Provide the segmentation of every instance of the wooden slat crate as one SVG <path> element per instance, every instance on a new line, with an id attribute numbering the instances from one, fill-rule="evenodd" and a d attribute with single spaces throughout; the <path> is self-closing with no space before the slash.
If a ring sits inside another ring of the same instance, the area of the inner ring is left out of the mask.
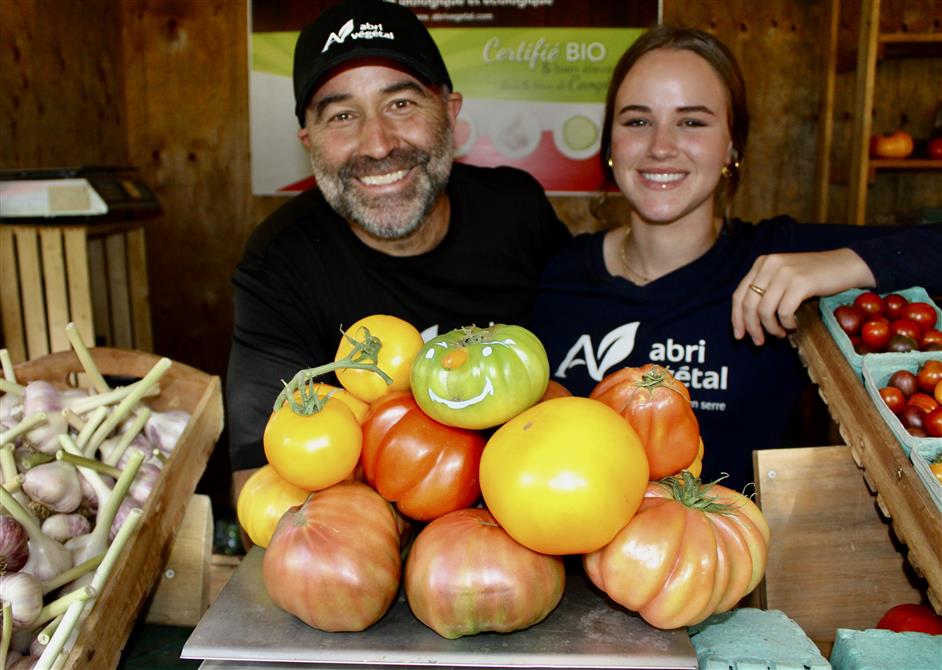
<path id="1" fill-rule="evenodd" d="M 871 490 L 876 493 L 877 504 L 885 516 L 891 520 L 894 533 L 907 547 L 907 560 L 916 572 L 926 580 L 928 598 L 937 612 L 942 613 L 942 516 L 892 432 L 878 412 L 859 377 L 843 357 L 820 317 L 817 302 L 813 301 L 803 305 L 798 314 L 800 327 L 792 337 L 812 380 L 819 386 L 819 391 L 853 456 Z"/>
<path id="2" fill-rule="evenodd" d="M 85 343 L 149 352 L 152 348 L 152 338 L 143 223 L 139 221 L 87 224 L 0 224 L 0 315 L 2 319 L 5 345 L 14 363 L 69 349 L 64 325 L 74 322 Z"/>
<path id="3" fill-rule="evenodd" d="M 191 413 L 191 418 L 148 501 L 140 525 L 86 621 L 65 665 L 68 670 L 111 670 L 117 666 L 122 648 L 129 635 L 140 610 L 169 557 L 172 539 L 223 427 L 223 410 L 220 378 L 180 363 L 173 363 L 159 381 L 160 395 L 146 401 L 155 410 L 183 409 Z M 22 383 L 42 378 L 64 389 L 83 369 L 73 351 L 52 354 L 14 366 L 17 380 Z M 159 359 L 157 355 L 141 352 L 99 347 L 90 351 L 95 362 L 104 375 L 143 377 Z"/>

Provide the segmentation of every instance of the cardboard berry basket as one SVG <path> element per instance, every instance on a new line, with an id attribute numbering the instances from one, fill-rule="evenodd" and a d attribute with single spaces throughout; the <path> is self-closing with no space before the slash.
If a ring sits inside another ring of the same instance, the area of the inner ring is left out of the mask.
<path id="1" fill-rule="evenodd" d="M 861 289 L 852 289 L 830 296 L 824 297 L 819 300 L 819 307 L 822 320 L 838 347 L 841 353 L 856 373 L 858 377 L 862 379 L 862 371 L 863 357 L 855 351 L 848 335 L 842 330 L 833 313 L 836 308 L 841 305 L 851 305 L 856 297 L 865 291 Z M 911 287 L 911 288 L 885 293 L 880 293 L 881 297 L 894 293 L 901 295 L 911 302 L 924 302 L 933 306 L 937 315 L 936 328 L 940 328 L 942 321 L 942 312 L 923 287 Z M 894 354 L 888 353 L 876 353 L 867 355 L 880 357 Z"/>
<path id="2" fill-rule="evenodd" d="M 71 650 L 67 650 L 63 668 L 70 670 L 113 669 L 118 665 L 122 648 L 130 634 L 139 611 L 155 583 L 168 557 L 174 532 L 182 520 L 186 503 L 194 492 L 223 426 L 223 408 L 220 378 L 181 363 L 173 362 L 158 382 L 160 394 L 141 401 L 155 410 L 181 409 L 190 413 L 191 417 L 143 509 L 141 521 L 84 623 Z M 18 383 L 24 384 L 36 380 L 46 380 L 61 389 L 82 385 L 83 368 L 74 352 L 68 351 L 49 355 L 19 364 L 14 369 Z M 90 349 L 91 356 L 103 375 L 124 378 L 142 378 L 161 358 L 155 354 L 110 348 Z"/>

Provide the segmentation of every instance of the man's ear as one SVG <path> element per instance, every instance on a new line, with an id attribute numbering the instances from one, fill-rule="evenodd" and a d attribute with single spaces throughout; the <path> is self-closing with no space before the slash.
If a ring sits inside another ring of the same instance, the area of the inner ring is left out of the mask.
<path id="1" fill-rule="evenodd" d="M 298 138 L 301 142 L 306 148 L 310 149 L 311 143 L 310 134 L 307 127 L 300 128 L 297 133 Z"/>
<path id="2" fill-rule="evenodd" d="M 449 116 L 450 117 L 452 126 L 455 124 L 463 103 L 463 96 L 459 93 L 453 93 L 455 92 L 449 94 L 446 104 Z"/>

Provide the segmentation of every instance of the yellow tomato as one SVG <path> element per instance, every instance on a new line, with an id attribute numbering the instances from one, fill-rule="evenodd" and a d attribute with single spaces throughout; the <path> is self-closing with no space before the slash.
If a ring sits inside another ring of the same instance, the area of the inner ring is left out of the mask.
<path id="1" fill-rule="evenodd" d="M 359 460 L 362 443 L 362 432 L 359 423 L 351 410 L 341 400 L 331 397 L 324 404 L 321 410 L 309 416 L 297 415 L 287 402 L 271 415 L 265 429 L 263 443 L 267 460 L 283 479 L 301 488 L 311 491 L 319 490 L 333 485 L 350 476 Z"/>
<path id="2" fill-rule="evenodd" d="M 350 408 L 359 423 L 362 424 L 370 407 L 369 404 L 361 400 L 345 389 L 323 383 L 315 383 L 314 387 L 320 399 L 333 391 L 333 397 L 341 401 Z"/>
<path id="3" fill-rule="evenodd" d="M 485 447 L 480 466 L 480 483 L 485 503 L 500 525 L 519 543 L 544 554 L 579 554 L 594 551 L 607 544 L 638 510 L 648 482 L 649 468 L 643 447 L 635 431 L 616 411 L 598 401 L 581 397 L 561 397 L 539 403 L 510 420 L 494 433 Z"/>
<path id="4" fill-rule="evenodd" d="M 938 480 L 941 485 L 942 483 L 942 461 L 938 462 L 930 463 L 930 470 Z"/>
<path id="5" fill-rule="evenodd" d="M 702 436 L 699 440 L 699 442 L 697 454 L 693 461 L 685 470 L 689 472 L 695 477 L 699 478 L 702 471 L 702 462 L 704 455 L 704 446 Z"/>
<path id="6" fill-rule="evenodd" d="M 371 370 L 351 369 L 341 369 L 336 372 L 336 376 L 343 387 L 359 399 L 368 403 L 389 392 L 409 390 L 412 364 L 415 357 L 424 344 L 420 333 L 414 326 L 399 318 L 387 315 L 371 315 L 359 320 L 346 330 L 346 335 L 342 337 L 335 356 L 335 361 L 345 357 L 350 353 L 354 345 L 347 337 L 362 340 L 364 333 L 363 328 L 368 329 L 371 336 L 379 338 L 382 344 L 378 354 L 377 366 L 393 380 L 389 385 L 377 374 Z"/>
<path id="7" fill-rule="evenodd" d="M 263 548 L 267 547 L 276 526 L 282 515 L 291 507 L 303 504 L 310 492 L 294 485 L 281 478 L 271 465 L 265 465 L 254 473 L 246 482 L 241 491 L 237 503 L 237 516 L 241 527 L 246 532 L 253 543 Z"/>

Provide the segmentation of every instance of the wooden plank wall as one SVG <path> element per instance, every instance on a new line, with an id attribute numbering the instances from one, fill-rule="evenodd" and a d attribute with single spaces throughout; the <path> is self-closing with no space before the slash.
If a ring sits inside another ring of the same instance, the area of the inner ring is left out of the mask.
<path id="1" fill-rule="evenodd" d="M 279 198 L 252 198 L 250 190 L 247 55 L 247 1 L 239 0 L 0 0 L 0 90 L 14 94 L 0 96 L 0 169 L 128 162 L 138 166 L 166 212 L 146 228 L 155 351 L 214 374 L 224 374 L 232 323 L 230 275 L 246 239 L 258 221 L 283 201 Z M 826 46 L 822 35 L 831 2 L 824 0 L 663 0 L 664 21 L 710 30 L 728 42 L 744 65 L 753 119 L 743 185 L 732 211 L 750 220 L 785 212 L 806 220 L 813 212 L 815 155 Z M 925 86 L 939 64 L 894 64 L 881 70 L 882 98 L 904 95 L 911 125 L 937 103 L 939 87 Z M 923 184 L 922 177 L 881 177 L 874 192 L 877 212 L 911 210 L 916 204 L 939 198 L 938 172 Z M 942 0 L 883 0 L 889 14 L 916 30 L 939 30 Z M 553 198 L 557 209 L 574 231 L 591 230 L 603 225 L 589 215 L 589 198 Z M 847 137 L 851 104 L 846 87 L 839 88 L 835 138 Z M 856 18 L 848 12 L 840 27 L 845 42 L 856 33 Z M 878 109 L 878 128 L 892 120 L 893 109 Z M 623 213 L 617 203 L 607 208 L 616 221 Z M 834 205 L 831 219 L 839 221 L 840 207 Z M 847 151 L 837 141 L 834 155 Z"/>

